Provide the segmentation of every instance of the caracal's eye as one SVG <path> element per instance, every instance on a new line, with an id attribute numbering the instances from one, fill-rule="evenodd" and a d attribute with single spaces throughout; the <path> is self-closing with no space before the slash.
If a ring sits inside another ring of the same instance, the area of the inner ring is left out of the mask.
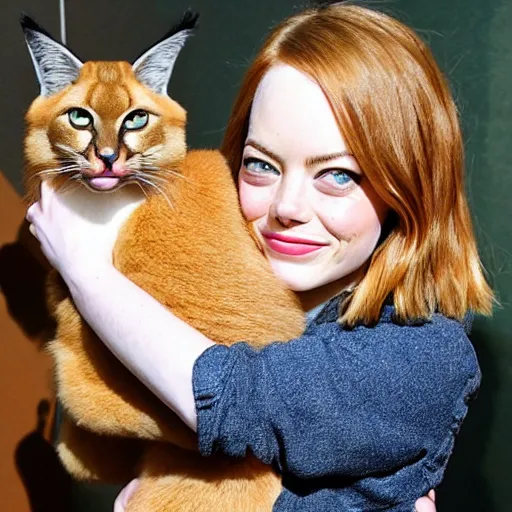
<path id="1" fill-rule="evenodd" d="M 123 123 L 124 128 L 128 130 L 136 130 L 142 128 L 147 125 L 149 116 L 148 117 L 148 113 L 142 110 L 136 110 L 127 115 Z"/>
<path id="2" fill-rule="evenodd" d="M 75 108 L 68 111 L 69 120 L 72 126 L 78 129 L 84 129 L 90 127 L 93 123 L 93 119 L 91 114 L 86 110 L 82 108 Z"/>

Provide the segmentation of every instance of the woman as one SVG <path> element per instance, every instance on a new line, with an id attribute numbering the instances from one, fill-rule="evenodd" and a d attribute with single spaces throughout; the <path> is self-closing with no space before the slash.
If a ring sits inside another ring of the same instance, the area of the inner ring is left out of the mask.
<path id="1" fill-rule="evenodd" d="M 294 15 L 275 29 L 248 72 L 227 128 L 223 150 L 237 177 L 241 207 L 276 275 L 299 294 L 309 321 L 305 335 L 291 342 L 273 344 L 258 352 L 241 342 L 229 348 L 215 344 L 177 318 L 114 269 L 111 256 L 114 240 L 101 230 L 64 211 L 57 195 L 44 185 L 41 202 L 31 206 L 27 215 L 46 255 L 65 280 L 82 315 L 114 354 L 197 433 L 199 447 L 204 456 L 218 450 L 241 457 L 250 449 L 261 461 L 274 464 L 283 474 L 284 489 L 274 510 L 413 510 L 415 500 L 440 483 L 469 399 L 477 391 L 480 375 L 476 357 L 463 327 L 467 312 L 490 314 L 493 296 L 483 277 L 463 187 L 463 149 L 455 105 L 444 79 L 427 48 L 410 29 L 388 16 L 357 6 L 336 4 Z"/>

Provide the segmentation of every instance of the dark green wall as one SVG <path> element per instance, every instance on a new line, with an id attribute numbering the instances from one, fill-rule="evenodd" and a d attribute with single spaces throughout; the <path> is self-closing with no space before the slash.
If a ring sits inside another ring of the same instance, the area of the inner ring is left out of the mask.
<path id="1" fill-rule="evenodd" d="M 480 395 L 471 408 L 439 495 L 440 510 L 459 511 L 505 512 L 509 510 L 512 456 L 511 426 L 512 422 L 512 323 L 511 318 L 512 276 L 511 272 L 512 236 L 512 159 L 510 151 L 512 144 L 512 1 L 508 0 L 432 0 L 428 2 L 410 0 L 396 2 L 392 8 L 414 27 L 421 30 L 450 79 L 459 108 L 465 133 L 467 166 L 467 186 L 482 258 L 501 305 L 491 319 L 477 318 L 472 336 L 482 367 L 483 379 Z"/>
<path id="2" fill-rule="evenodd" d="M 492 319 L 477 318 L 472 338 L 479 356 L 483 372 L 483 384 L 479 398 L 472 407 L 463 428 L 439 496 L 439 511 L 502 512 L 510 511 L 509 498 L 512 458 L 512 329 L 511 314 L 512 274 L 511 270 L 512 238 L 512 161 L 510 150 L 512 146 L 512 0 L 397 0 L 373 4 L 395 14 L 418 30 L 429 43 L 451 82 L 459 107 L 466 137 L 467 185 L 482 257 L 501 304 Z M 189 144 L 194 147 L 214 147 L 219 144 L 232 101 L 243 73 L 268 29 L 294 9 L 295 1 L 267 0 L 198 1 L 136 0 L 68 0 L 68 43 L 82 59 L 133 59 L 145 47 L 168 30 L 183 10 L 190 5 L 201 12 L 201 26 L 195 38 L 189 42 L 177 63 L 169 92 L 189 111 Z M 16 22 L 19 10 L 24 7 L 54 33 L 58 34 L 57 1 L 26 0 L 0 5 L 0 28 L 4 42 L 1 47 L 4 72 L 0 78 L 0 103 L 3 121 L 0 125 L 0 168 L 16 185 L 20 182 L 22 113 L 37 92 L 34 76 Z M 108 510 L 113 491 L 76 487 L 77 510 Z"/>

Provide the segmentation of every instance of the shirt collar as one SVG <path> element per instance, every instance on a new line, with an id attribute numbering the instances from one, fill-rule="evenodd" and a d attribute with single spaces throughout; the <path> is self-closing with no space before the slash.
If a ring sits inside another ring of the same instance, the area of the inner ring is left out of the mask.
<path id="1" fill-rule="evenodd" d="M 342 301 L 348 296 L 349 292 L 345 292 L 330 299 L 326 302 L 310 311 L 310 316 L 308 319 L 308 325 L 316 325 L 337 322 L 339 315 L 340 306 Z M 415 320 L 411 320 L 407 322 L 398 322 L 395 317 L 395 310 L 391 294 L 385 301 L 381 311 L 381 315 L 379 319 L 379 323 L 396 323 L 400 325 L 417 326 L 421 326 L 428 322 L 422 319 Z M 458 320 L 464 328 L 466 335 L 470 333 L 472 326 L 474 315 L 471 311 L 468 311 L 462 321 Z"/>

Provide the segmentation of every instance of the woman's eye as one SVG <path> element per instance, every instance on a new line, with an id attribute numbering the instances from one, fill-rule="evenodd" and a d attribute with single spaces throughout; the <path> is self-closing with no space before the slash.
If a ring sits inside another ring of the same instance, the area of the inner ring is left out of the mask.
<path id="1" fill-rule="evenodd" d="M 353 182 L 359 182 L 358 176 L 355 175 L 355 173 L 339 169 L 329 170 L 323 172 L 320 176 L 320 178 L 337 187 L 342 187 L 350 184 Z"/>
<path id="2" fill-rule="evenodd" d="M 136 130 L 144 127 L 148 122 L 149 117 L 147 112 L 141 111 L 140 110 L 131 113 L 124 119 L 123 126 L 128 130 Z"/>
<path id="3" fill-rule="evenodd" d="M 243 160 L 244 167 L 249 171 L 257 173 L 264 173 L 268 172 L 273 173 L 279 172 L 271 165 L 261 160 L 254 158 L 247 158 Z"/>
<path id="4" fill-rule="evenodd" d="M 71 109 L 68 113 L 68 117 L 70 122 L 72 126 L 78 129 L 82 129 L 87 128 L 92 125 L 93 119 L 91 115 L 87 110 L 80 108 Z"/>

